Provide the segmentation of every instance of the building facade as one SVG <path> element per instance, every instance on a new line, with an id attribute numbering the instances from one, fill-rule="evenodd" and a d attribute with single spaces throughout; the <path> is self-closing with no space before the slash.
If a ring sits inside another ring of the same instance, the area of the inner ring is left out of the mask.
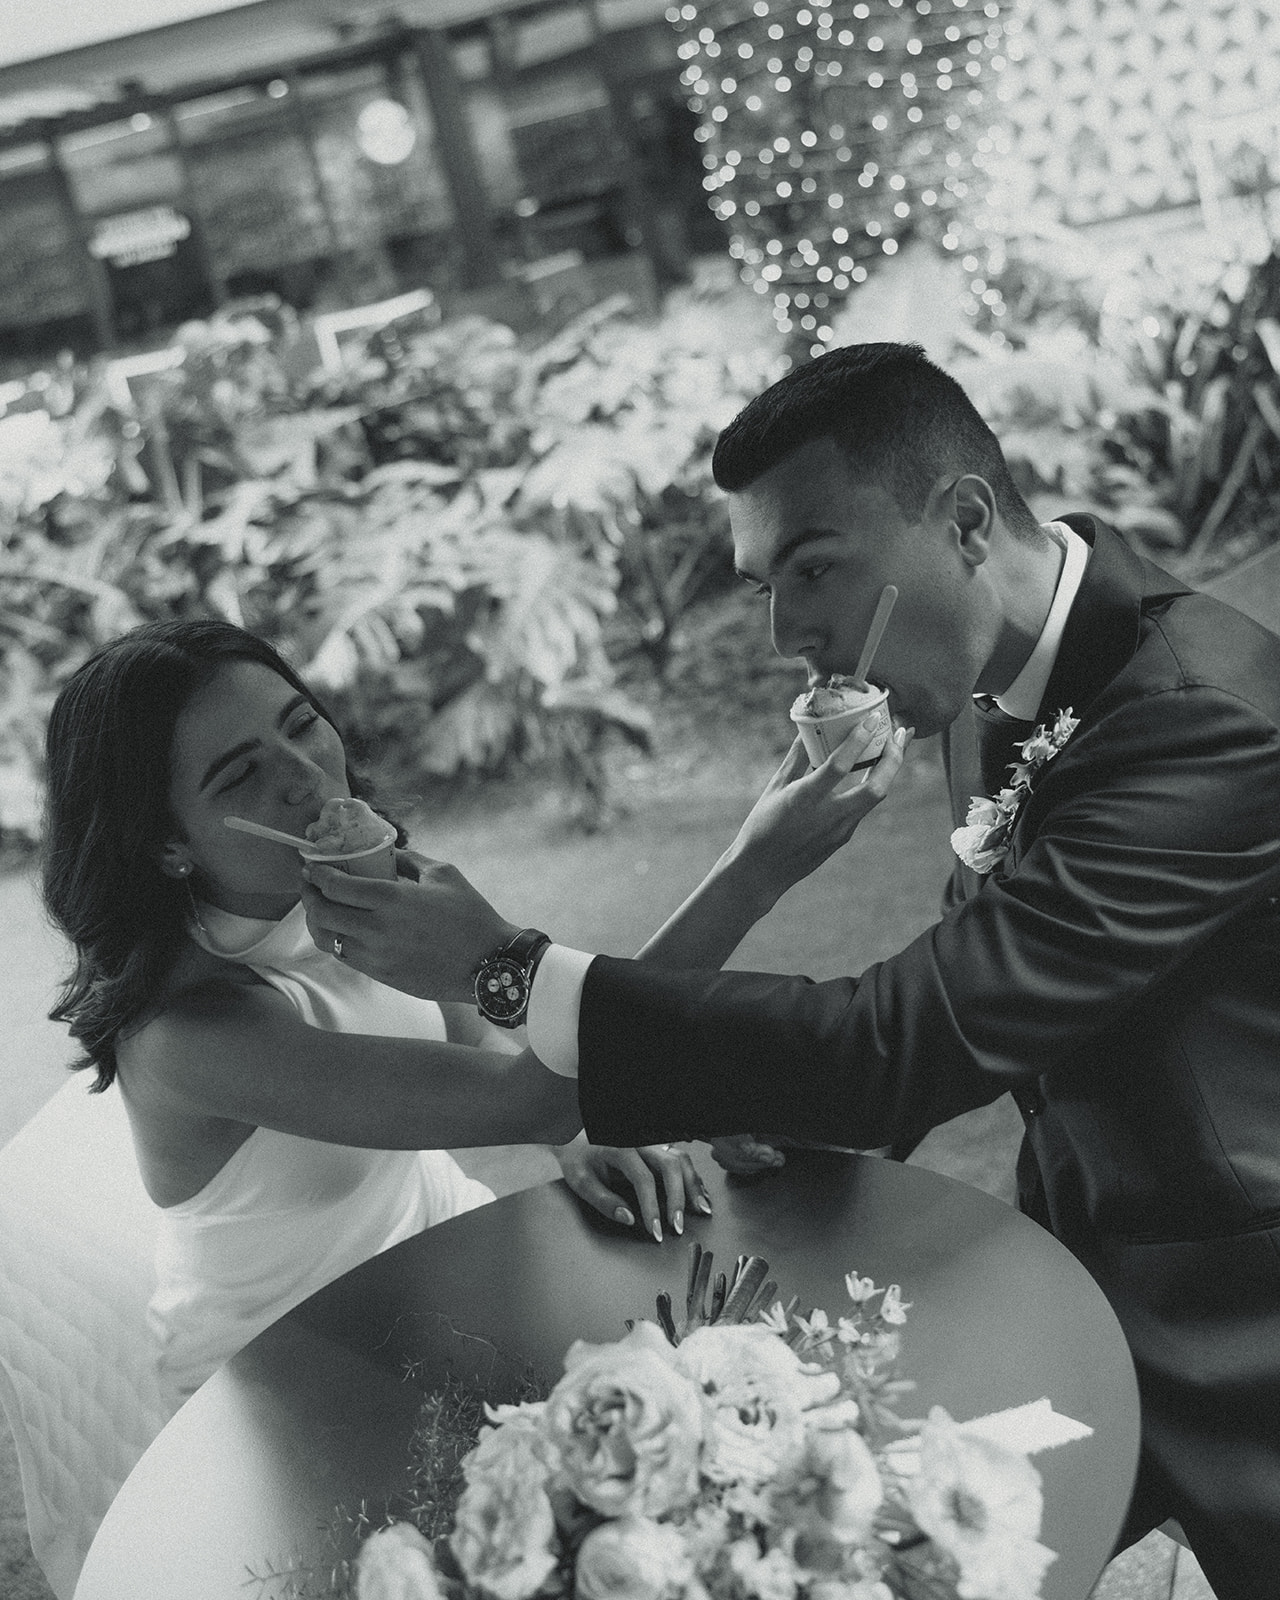
<path id="1" fill-rule="evenodd" d="M 0 69 L 0 367 L 19 367 L 67 347 L 79 353 L 157 345 L 177 323 L 243 297 L 271 292 L 301 310 L 329 310 L 427 286 L 443 300 L 500 285 L 569 253 L 589 259 L 643 253 L 659 282 L 679 278 L 692 252 L 722 248 L 724 238 L 706 203 L 701 155 L 680 81 L 681 64 L 663 0 L 401 0 L 394 10 L 318 0 L 258 0 L 223 12 Z M 1219 230 L 1244 210 L 1269 228 L 1280 166 L 1280 0 L 1022 0 L 1021 52 L 1006 72 L 1002 94 L 1008 147 L 1000 173 L 1016 214 L 1041 214 L 1079 228 L 1182 213 Z M 930 0 L 876 0 L 919 9 Z"/>
<path id="2" fill-rule="evenodd" d="M 674 35 L 653 0 L 545 0 L 513 7 L 421 0 L 388 14 L 345 7 L 338 27 L 325 0 L 263 0 L 257 4 L 0 70 L 0 345 L 8 360 L 153 344 L 177 323 L 243 297 L 272 292 L 302 310 L 328 310 L 428 285 L 440 294 L 481 289 L 569 251 L 588 259 L 639 250 L 649 257 L 659 282 L 680 276 L 691 250 L 719 244 L 718 228 L 702 203 L 700 161 L 679 81 Z"/>

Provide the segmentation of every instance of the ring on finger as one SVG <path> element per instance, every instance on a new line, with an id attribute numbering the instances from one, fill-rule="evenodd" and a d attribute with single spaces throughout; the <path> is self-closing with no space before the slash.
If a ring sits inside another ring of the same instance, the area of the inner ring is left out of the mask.
<path id="1" fill-rule="evenodd" d="M 335 958 L 339 960 L 343 960 L 343 940 L 341 936 L 335 935 L 332 941 L 332 952 Z"/>

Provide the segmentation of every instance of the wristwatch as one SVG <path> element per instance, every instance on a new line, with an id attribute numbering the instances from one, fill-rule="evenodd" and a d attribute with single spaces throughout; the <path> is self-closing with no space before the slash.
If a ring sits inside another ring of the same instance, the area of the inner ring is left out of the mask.
<path id="1" fill-rule="evenodd" d="M 521 931 L 481 963 L 475 974 L 474 991 L 480 1016 L 501 1027 L 514 1028 L 524 1023 L 534 974 L 542 955 L 551 942 L 549 936 L 536 929 L 528 928 Z"/>

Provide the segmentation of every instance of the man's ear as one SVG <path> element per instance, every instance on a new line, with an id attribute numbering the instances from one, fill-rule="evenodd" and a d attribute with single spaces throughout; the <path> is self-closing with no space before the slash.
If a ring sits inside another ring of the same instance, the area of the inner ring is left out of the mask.
<path id="1" fill-rule="evenodd" d="M 194 867 L 188 848 L 178 841 L 169 841 L 161 849 L 159 863 L 162 873 L 176 879 L 189 877 Z"/>
<path id="2" fill-rule="evenodd" d="M 994 493 L 986 480 L 975 474 L 966 474 L 951 482 L 943 491 L 944 503 L 941 508 L 950 526 L 962 559 L 976 568 L 988 559 L 997 520 L 997 513 Z"/>

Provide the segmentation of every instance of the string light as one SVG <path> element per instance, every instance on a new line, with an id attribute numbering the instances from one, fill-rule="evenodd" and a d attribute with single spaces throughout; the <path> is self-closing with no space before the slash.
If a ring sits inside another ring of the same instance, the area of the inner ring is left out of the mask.
<path id="1" fill-rule="evenodd" d="M 912 236 L 932 238 L 949 255 L 963 256 L 974 314 L 998 318 L 1005 310 L 990 267 L 992 215 L 982 204 L 988 169 L 1007 147 L 1000 119 L 1000 73 L 1019 56 L 1020 0 L 691 0 L 668 8 L 666 18 L 682 36 L 678 50 L 690 106 L 699 115 L 709 204 L 730 229 L 730 253 L 746 282 L 769 296 L 779 331 L 796 334 L 811 355 L 821 353 L 834 336 L 831 326 L 845 297 Z"/>

